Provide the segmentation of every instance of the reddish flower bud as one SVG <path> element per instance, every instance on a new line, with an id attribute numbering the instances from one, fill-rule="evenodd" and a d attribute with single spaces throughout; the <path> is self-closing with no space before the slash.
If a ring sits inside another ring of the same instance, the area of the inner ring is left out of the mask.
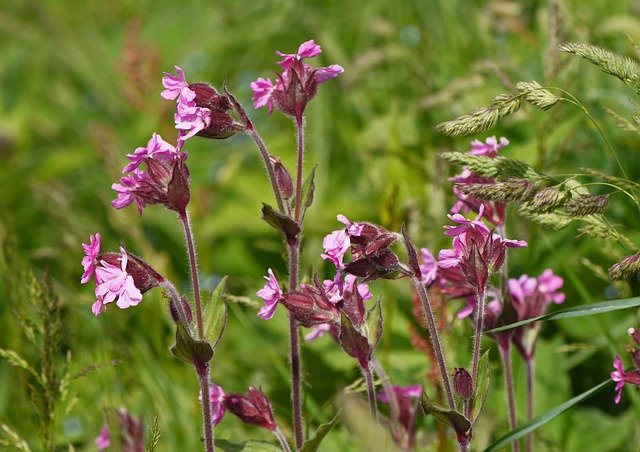
<path id="1" fill-rule="evenodd" d="M 365 278 L 365 281 L 379 278 L 383 278 L 397 270 L 399 260 L 396 254 L 386 248 L 376 256 L 368 257 L 363 257 L 350 263 L 345 266 L 345 271 L 348 273 Z"/>
<path id="2" fill-rule="evenodd" d="M 313 285 L 302 284 L 299 290 L 287 293 L 283 295 L 281 302 L 289 311 L 294 318 L 303 326 L 308 327 L 318 324 L 334 322 L 339 316 L 339 312 L 335 305 L 329 300 L 323 286 L 316 280 Z"/>
<path id="3" fill-rule="evenodd" d="M 454 388 L 457 395 L 461 398 L 465 400 L 469 400 L 473 395 L 473 382 L 471 376 L 468 371 L 463 368 L 456 368 L 454 375 Z"/>
<path id="4" fill-rule="evenodd" d="M 276 156 L 270 155 L 269 157 L 274 170 L 277 186 L 281 194 L 284 199 L 289 199 L 293 194 L 293 185 L 292 178 L 290 174 L 286 168 L 282 164 L 280 158 Z"/>
<path id="5" fill-rule="evenodd" d="M 247 396 L 236 394 L 229 395 L 225 398 L 224 403 L 227 410 L 245 422 L 249 424 L 265 428 L 274 431 L 277 427 L 269 402 L 265 395 L 258 389 L 254 387 L 249 387 L 249 391 Z"/>
<path id="6" fill-rule="evenodd" d="M 183 159 L 179 159 L 173 167 L 172 177 L 167 186 L 167 204 L 171 209 L 180 213 L 185 212 L 187 206 L 190 201 L 189 174 L 188 169 L 185 164 Z"/>

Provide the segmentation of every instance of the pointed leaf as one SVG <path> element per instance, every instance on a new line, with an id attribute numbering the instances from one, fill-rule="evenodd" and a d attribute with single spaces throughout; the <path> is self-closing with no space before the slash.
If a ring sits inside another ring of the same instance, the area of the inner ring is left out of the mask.
<path id="1" fill-rule="evenodd" d="M 635 298 L 609 300 L 601 302 L 567 308 L 537 317 L 509 324 L 501 327 L 486 331 L 485 334 L 490 334 L 508 330 L 532 323 L 537 321 L 546 320 L 552 320 L 595 315 L 631 308 L 640 307 L 640 297 L 633 297 Z"/>
<path id="2" fill-rule="evenodd" d="M 408 264 L 413 273 L 413 276 L 419 279 L 423 276 L 420 269 L 418 256 L 415 247 L 408 234 L 406 229 L 406 225 L 404 223 L 401 228 L 401 232 L 403 236 L 406 250 L 408 257 Z"/>
<path id="3" fill-rule="evenodd" d="M 485 403 L 488 396 L 491 382 L 491 378 L 489 362 L 489 354 L 490 350 L 486 350 L 479 360 L 478 377 L 475 386 L 475 390 L 473 399 L 474 403 L 472 411 L 472 422 L 475 423 L 484 406 Z"/>
<path id="4" fill-rule="evenodd" d="M 357 359 L 359 363 L 363 368 L 367 367 L 371 357 L 371 347 L 366 337 L 359 332 L 354 326 L 350 319 L 341 310 L 341 322 L 339 334 L 339 342 L 344 351 L 349 355 Z"/>
<path id="5" fill-rule="evenodd" d="M 536 429 L 552 420 L 564 412 L 581 402 L 588 399 L 614 383 L 609 379 L 558 406 L 524 424 L 513 430 L 488 447 L 484 452 L 489 452 L 496 451 L 505 446 L 524 436 L 528 433 Z"/>
<path id="6" fill-rule="evenodd" d="M 435 406 L 427 395 L 425 391 L 422 392 L 421 405 L 423 410 L 427 415 L 431 414 L 438 420 L 454 428 L 458 436 L 463 435 L 467 435 L 472 426 L 470 421 L 462 414 L 456 411 Z"/>
<path id="7" fill-rule="evenodd" d="M 283 233 L 288 243 L 293 243 L 300 232 L 300 227 L 292 218 L 284 214 L 275 211 L 270 205 L 263 203 L 262 211 L 262 219 L 266 221 L 270 225 Z"/>
<path id="8" fill-rule="evenodd" d="M 341 417 L 341 412 L 338 412 L 331 421 L 320 425 L 313 436 L 306 441 L 305 442 L 299 452 L 316 452 L 321 442 L 329 431 L 340 421 Z"/>
<path id="9" fill-rule="evenodd" d="M 227 321 L 227 309 L 223 297 L 226 285 L 227 276 L 224 276 L 219 282 L 211 294 L 208 301 L 205 305 L 203 315 L 204 336 L 214 349 L 224 333 Z"/>
<path id="10" fill-rule="evenodd" d="M 205 364 L 211 360 L 213 356 L 213 350 L 209 342 L 196 340 L 191 336 L 183 323 L 177 323 L 176 336 L 176 342 L 170 349 L 173 354 L 182 361 L 196 365 L 201 365 Z"/>
<path id="11" fill-rule="evenodd" d="M 315 185 L 314 181 L 317 164 L 315 164 L 308 176 L 307 176 L 303 182 L 302 191 L 302 204 L 301 217 L 300 222 L 302 223 L 304 219 L 306 211 L 312 204 L 314 197 Z"/>
<path id="12" fill-rule="evenodd" d="M 368 310 L 366 318 L 368 330 L 368 337 L 372 352 L 375 351 L 383 334 L 383 320 L 381 306 L 381 297 L 379 297 L 375 304 Z"/>

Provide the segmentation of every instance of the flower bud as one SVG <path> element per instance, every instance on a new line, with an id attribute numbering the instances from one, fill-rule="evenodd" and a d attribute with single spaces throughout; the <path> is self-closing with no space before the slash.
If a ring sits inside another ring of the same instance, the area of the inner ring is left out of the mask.
<path id="1" fill-rule="evenodd" d="M 274 170 L 275 174 L 276 181 L 278 189 L 284 199 L 289 199 L 293 194 L 293 185 L 292 178 L 290 174 L 286 168 L 282 164 L 280 158 L 276 156 L 270 155 L 269 158 Z"/>
<path id="2" fill-rule="evenodd" d="M 317 324 L 335 322 L 339 316 L 339 311 L 329 299 L 322 285 L 317 280 L 313 285 L 302 284 L 299 290 L 287 293 L 283 295 L 281 302 L 289 311 L 294 318 L 302 325 L 306 327 L 310 327 Z"/>
<path id="3" fill-rule="evenodd" d="M 173 167 L 172 176 L 170 181 L 167 186 L 167 205 L 173 210 L 180 213 L 184 213 L 190 200 L 189 173 L 183 159 L 178 159 Z"/>
<path id="4" fill-rule="evenodd" d="M 454 388 L 457 395 L 464 400 L 469 400 L 473 395 L 473 382 L 471 376 L 468 371 L 463 368 L 456 368 L 454 375 Z"/>
<path id="5" fill-rule="evenodd" d="M 245 422 L 249 424 L 265 428 L 274 431 L 277 426 L 268 400 L 262 392 L 254 387 L 249 387 L 249 392 L 247 396 L 236 394 L 231 394 L 225 398 L 224 403 L 227 410 Z"/>

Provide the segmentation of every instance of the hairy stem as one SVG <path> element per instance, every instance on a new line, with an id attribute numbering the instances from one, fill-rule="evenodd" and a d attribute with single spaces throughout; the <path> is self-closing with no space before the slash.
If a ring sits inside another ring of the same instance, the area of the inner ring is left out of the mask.
<path id="1" fill-rule="evenodd" d="M 398 400 L 392 384 L 385 371 L 383 366 L 377 358 L 373 357 L 371 363 L 373 370 L 382 382 L 382 385 L 389 401 L 389 404 L 392 429 L 398 440 L 402 435 L 403 428 L 400 426 L 399 421 L 400 412 Z"/>
<path id="2" fill-rule="evenodd" d="M 197 260 L 190 219 L 188 213 L 185 211 L 179 214 L 180 219 L 183 227 L 187 247 L 191 278 L 194 297 L 196 319 L 198 338 L 200 340 L 204 340 L 204 336 L 202 306 L 200 296 L 200 290 Z"/>
<path id="3" fill-rule="evenodd" d="M 304 136 L 305 120 L 303 116 L 295 120 L 296 128 L 297 161 L 296 175 L 295 196 L 295 205 L 294 218 L 297 223 L 300 219 L 301 203 L 302 176 L 304 161 Z"/>
<path id="4" fill-rule="evenodd" d="M 479 363 L 481 348 L 481 342 L 484 326 L 484 314 L 485 294 L 484 287 L 481 287 L 476 293 L 475 324 L 473 344 L 472 355 L 472 365 L 471 378 L 475 385 L 477 381 Z M 466 415 L 469 419 L 475 402 L 473 396 L 472 396 L 467 407 Z"/>
<path id="5" fill-rule="evenodd" d="M 290 352 L 292 383 L 292 394 L 291 392 L 293 415 L 295 441 L 297 450 L 301 448 L 304 442 L 301 394 L 301 363 L 298 324 L 293 316 L 289 314 Z M 299 255 L 299 239 L 294 243 L 288 245 L 289 265 L 289 290 L 295 290 L 298 285 Z"/>
<path id="6" fill-rule="evenodd" d="M 427 321 L 430 339 L 438 364 L 449 407 L 452 410 L 456 410 L 453 394 L 444 356 L 433 312 L 430 305 L 427 292 L 425 287 L 416 276 L 412 276 L 412 281 L 418 293 Z"/>
<path id="7" fill-rule="evenodd" d="M 204 429 L 204 440 L 206 452 L 211 452 L 215 451 L 211 406 L 209 394 L 209 364 L 205 364 L 201 366 L 196 366 L 202 400 L 202 409 Z"/>
<path id="8" fill-rule="evenodd" d="M 527 421 L 532 420 L 534 415 L 535 375 L 535 358 L 531 356 L 525 359 L 526 369 L 526 379 L 527 401 Z M 532 430 L 526 437 L 525 450 L 528 452 L 532 452 L 534 443 L 534 433 Z"/>
<path id="9" fill-rule="evenodd" d="M 503 368 L 508 404 L 508 413 L 510 429 L 512 430 L 517 427 L 516 406 L 511 357 L 511 346 L 509 341 L 504 348 L 501 344 L 499 347 Z M 515 452 L 520 452 L 520 445 L 519 440 L 515 440 L 512 444 L 512 450 Z"/>
<path id="10" fill-rule="evenodd" d="M 254 142 L 260 153 L 267 170 L 268 176 L 278 207 L 279 212 L 285 213 L 285 203 L 279 190 L 274 170 L 270 160 L 270 156 L 265 143 L 261 136 L 255 128 L 246 111 L 234 96 L 227 90 L 225 85 L 225 92 L 229 97 L 232 102 L 234 109 L 244 123 L 245 131 Z"/>
<path id="11" fill-rule="evenodd" d="M 278 440 L 284 452 L 291 452 L 291 450 L 286 438 L 282 432 L 277 426 L 276 429 L 272 431 Z"/>
<path id="12" fill-rule="evenodd" d="M 378 422 L 378 413 L 376 401 L 375 387 L 371 370 L 371 366 L 370 365 L 366 367 L 361 367 L 362 372 L 366 382 L 368 400 L 369 404 L 370 412 L 372 419 Z"/>

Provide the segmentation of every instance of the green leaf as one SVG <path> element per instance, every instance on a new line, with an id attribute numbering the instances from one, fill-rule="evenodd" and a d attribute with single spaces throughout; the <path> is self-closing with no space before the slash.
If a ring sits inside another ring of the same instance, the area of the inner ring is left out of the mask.
<path id="1" fill-rule="evenodd" d="M 383 320 L 381 306 L 381 298 L 379 297 L 375 304 L 368 310 L 366 318 L 368 331 L 368 337 L 372 352 L 375 351 L 383 334 Z"/>
<path id="2" fill-rule="evenodd" d="M 562 404 L 537 417 L 513 430 L 488 447 L 484 452 L 496 451 L 531 432 L 552 420 L 575 405 L 593 396 L 614 383 L 609 379 Z"/>
<path id="3" fill-rule="evenodd" d="M 300 232 L 300 226 L 290 217 L 274 210 L 270 205 L 263 203 L 263 206 L 261 210 L 262 214 L 262 219 L 266 221 L 270 225 L 283 233 L 288 243 L 294 243 Z"/>
<path id="4" fill-rule="evenodd" d="M 423 410 L 427 415 L 431 414 L 438 420 L 454 428 L 454 429 L 458 435 L 468 433 L 472 426 L 471 422 L 462 414 L 456 411 L 435 406 L 431 401 L 423 389 L 421 401 L 421 405 Z"/>
<path id="5" fill-rule="evenodd" d="M 321 442 L 329 431 L 340 421 L 341 417 L 341 412 L 338 412 L 331 421 L 320 425 L 313 436 L 306 441 L 305 442 L 299 452 L 316 452 Z"/>
<path id="6" fill-rule="evenodd" d="M 552 320 L 595 315 L 631 308 L 640 307 L 640 297 L 633 297 L 635 298 L 609 300 L 597 303 L 591 303 L 586 305 L 571 307 L 530 319 L 528 319 L 486 331 L 485 334 L 490 334 L 508 330 L 532 323 L 537 321 L 546 320 Z"/>
<path id="7" fill-rule="evenodd" d="M 349 318 L 342 310 L 341 312 L 341 321 L 339 334 L 338 336 L 340 345 L 347 354 L 357 359 L 359 363 L 363 368 L 367 367 L 369 361 L 371 357 L 371 346 L 367 338 L 362 333 L 358 331 Z"/>
<path id="8" fill-rule="evenodd" d="M 224 452 L 281 452 L 281 448 L 270 443 L 258 441 L 253 441 L 251 440 L 239 443 L 234 442 L 224 439 L 216 439 L 215 444 L 216 448 Z"/>
<path id="9" fill-rule="evenodd" d="M 196 365 L 201 365 L 205 364 L 211 360 L 213 356 L 213 349 L 209 343 L 205 341 L 200 341 L 195 339 L 191 336 L 183 323 L 179 322 L 177 325 L 176 334 L 176 342 L 170 349 L 173 354 L 182 361 Z"/>
<path id="10" fill-rule="evenodd" d="M 227 321 L 227 309 L 223 297 L 226 286 L 227 276 L 224 276 L 212 292 L 207 303 L 205 304 L 203 316 L 204 336 L 214 349 L 224 333 Z"/>
<path id="11" fill-rule="evenodd" d="M 474 405 L 472 411 L 472 422 L 475 423 L 483 408 L 488 396 L 491 383 L 491 378 L 489 362 L 489 354 L 490 350 L 486 350 L 479 360 L 478 377 L 475 387 L 474 398 L 473 397 Z"/>
<path id="12" fill-rule="evenodd" d="M 311 206 L 314 198 L 315 185 L 314 181 L 317 164 L 315 164 L 308 176 L 307 176 L 303 182 L 302 191 L 302 208 L 300 222 L 301 223 L 303 222 L 307 209 Z"/>

